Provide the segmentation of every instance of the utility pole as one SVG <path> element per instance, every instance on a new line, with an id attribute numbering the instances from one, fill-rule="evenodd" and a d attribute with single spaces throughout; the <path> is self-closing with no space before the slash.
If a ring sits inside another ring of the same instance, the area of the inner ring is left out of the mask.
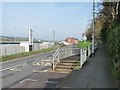
<path id="1" fill-rule="evenodd" d="M 95 34 L 94 36 L 95 32 L 95 1 L 93 0 L 93 25 L 92 38 L 92 54 L 94 54 L 94 45 L 95 41 L 94 43 L 95 40 L 95 36 L 94 38 Z"/>
<path id="2" fill-rule="evenodd" d="M 33 39 L 33 35 L 32 34 L 33 32 L 31 28 L 29 26 L 29 51 L 32 51 Z"/>

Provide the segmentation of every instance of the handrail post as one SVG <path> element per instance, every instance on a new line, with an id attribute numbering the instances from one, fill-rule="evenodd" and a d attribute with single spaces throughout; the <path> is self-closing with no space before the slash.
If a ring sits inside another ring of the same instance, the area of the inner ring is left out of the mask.
<path id="1" fill-rule="evenodd" d="M 88 58 L 90 55 L 90 46 L 88 46 Z"/>
<path id="2" fill-rule="evenodd" d="M 80 49 L 80 69 L 82 66 L 82 58 L 83 60 L 82 55 L 82 49 Z"/>
<path id="3" fill-rule="evenodd" d="M 60 57 L 59 59 L 60 54 L 60 50 L 58 48 L 58 62 L 60 62 Z"/>
<path id="4" fill-rule="evenodd" d="M 54 58 L 53 56 L 53 59 L 52 68 L 54 72 Z"/>
<path id="5" fill-rule="evenodd" d="M 86 59 L 86 55 L 87 51 L 85 47 L 85 60 L 83 61 L 86 61 L 87 57 Z"/>

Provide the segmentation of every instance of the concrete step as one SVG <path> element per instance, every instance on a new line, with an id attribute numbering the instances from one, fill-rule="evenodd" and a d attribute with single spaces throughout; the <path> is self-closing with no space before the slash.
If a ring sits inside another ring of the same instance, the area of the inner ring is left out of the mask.
<path id="1" fill-rule="evenodd" d="M 70 63 L 66 62 L 68 63 L 64 62 L 61 62 L 56 65 L 58 66 L 71 66 L 75 63 Z"/>
<path id="2" fill-rule="evenodd" d="M 62 69 L 59 68 L 55 69 L 55 72 L 62 73 L 69 73 L 73 70 L 71 69 Z"/>
<path id="3" fill-rule="evenodd" d="M 57 68 L 64 69 L 71 69 L 72 65 L 66 66 L 68 65 L 57 65 L 56 70 Z"/>
<path id="4" fill-rule="evenodd" d="M 60 63 L 74 63 L 78 60 L 61 60 Z"/>

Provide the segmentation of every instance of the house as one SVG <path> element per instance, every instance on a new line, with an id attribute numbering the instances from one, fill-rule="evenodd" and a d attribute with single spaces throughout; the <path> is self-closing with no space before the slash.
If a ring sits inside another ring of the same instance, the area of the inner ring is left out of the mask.
<path id="1" fill-rule="evenodd" d="M 78 44 L 79 42 L 77 38 L 72 38 L 74 37 L 69 38 L 69 37 L 65 39 L 66 42 L 72 44 Z"/>

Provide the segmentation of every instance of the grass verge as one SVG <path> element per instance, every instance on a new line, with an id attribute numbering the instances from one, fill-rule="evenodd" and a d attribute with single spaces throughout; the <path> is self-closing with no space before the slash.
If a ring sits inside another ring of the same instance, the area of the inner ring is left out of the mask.
<path id="1" fill-rule="evenodd" d="M 43 53 L 51 51 L 57 49 L 55 48 L 46 48 L 48 49 L 43 49 L 38 51 L 34 51 L 21 53 L 9 55 L 0 57 L 0 62 L 7 61 L 14 59 L 20 58 L 32 55 Z"/>

